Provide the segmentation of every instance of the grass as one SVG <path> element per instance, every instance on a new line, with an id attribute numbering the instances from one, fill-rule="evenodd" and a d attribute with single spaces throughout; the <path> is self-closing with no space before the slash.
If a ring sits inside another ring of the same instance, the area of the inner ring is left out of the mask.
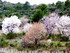
<path id="1" fill-rule="evenodd" d="M 21 39 L 24 35 L 24 33 L 19 33 L 21 34 L 17 34 L 17 37 L 13 39 L 8 39 L 7 40 L 6 35 L 2 34 L 0 36 L 1 41 L 0 42 L 0 46 L 5 47 L 18 49 L 16 50 L 34 50 L 32 49 L 37 50 L 50 50 L 48 51 L 53 50 L 70 50 L 70 41 L 66 42 L 57 41 L 53 41 L 49 43 L 48 44 L 47 39 L 45 43 L 41 43 L 37 45 L 33 45 L 33 47 L 27 48 L 22 47 L 21 44 L 20 39 L 21 41 Z"/>

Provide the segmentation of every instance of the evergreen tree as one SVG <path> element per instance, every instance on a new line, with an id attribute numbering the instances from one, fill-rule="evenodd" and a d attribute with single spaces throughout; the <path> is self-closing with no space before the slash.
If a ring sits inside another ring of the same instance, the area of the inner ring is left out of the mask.
<path id="1" fill-rule="evenodd" d="M 42 10 L 40 9 L 38 9 L 34 14 L 32 18 L 31 19 L 32 22 L 38 22 L 43 16 Z"/>

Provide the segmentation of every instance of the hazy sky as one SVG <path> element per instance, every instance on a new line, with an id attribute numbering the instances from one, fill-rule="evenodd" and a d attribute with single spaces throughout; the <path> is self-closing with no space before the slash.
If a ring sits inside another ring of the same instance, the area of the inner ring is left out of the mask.
<path id="1" fill-rule="evenodd" d="M 65 0 L 1 0 L 3 1 L 7 1 L 12 3 L 16 3 L 20 2 L 21 3 L 25 3 L 26 1 L 30 2 L 31 5 L 35 4 L 39 5 L 37 4 L 45 3 L 43 4 L 55 3 L 58 1 L 67 1 Z"/>

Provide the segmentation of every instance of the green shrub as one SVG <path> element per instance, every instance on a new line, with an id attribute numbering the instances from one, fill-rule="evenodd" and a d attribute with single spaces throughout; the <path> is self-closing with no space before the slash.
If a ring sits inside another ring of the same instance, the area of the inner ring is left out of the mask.
<path id="1" fill-rule="evenodd" d="M 16 49 L 20 51 L 24 50 L 24 48 L 20 46 L 16 48 Z"/>
<path id="2" fill-rule="evenodd" d="M 64 36 L 62 38 L 61 36 L 61 41 L 68 41 L 70 39 L 68 37 Z"/>
<path id="3" fill-rule="evenodd" d="M 66 45 L 66 47 L 70 47 L 70 42 L 67 42 Z"/>
<path id="4" fill-rule="evenodd" d="M 4 47 L 8 46 L 8 41 L 6 39 L 2 38 L 0 38 L 0 47 Z"/>
<path id="5" fill-rule="evenodd" d="M 61 35 L 59 34 L 55 35 L 53 34 L 49 34 L 49 35 L 48 39 L 52 39 L 54 41 L 60 41 L 61 39 Z"/>
<path id="6" fill-rule="evenodd" d="M 7 34 L 6 37 L 6 38 L 11 39 L 12 39 L 18 36 L 17 35 L 17 34 L 11 32 Z"/>
<path id="7" fill-rule="evenodd" d="M 21 37 L 25 35 L 25 33 L 23 32 L 16 35 L 19 37 Z"/>
<path id="8" fill-rule="evenodd" d="M 50 45 L 50 47 L 65 47 L 66 43 L 67 42 L 51 42 Z"/>
<path id="9" fill-rule="evenodd" d="M 23 37 L 21 36 L 25 35 L 24 31 L 23 33 L 17 33 L 19 34 L 13 33 L 8 33 L 6 36 L 6 38 L 11 39 L 13 39 L 17 37 Z"/>
<path id="10" fill-rule="evenodd" d="M 34 14 L 32 18 L 31 19 L 32 22 L 38 22 L 42 17 L 43 19 L 43 14 L 42 10 L 38 9 Z"/>
<path id="11" fill-rule="evenodd" d="M 15 40 L 16 41 L 13 41 L 9 42 L 9 46 L 12 47 L 17 47 L 20 43 L 19 42 Z"/>
<path id="12" fill-rule="evenodd" d="M 58 42 L 58 47 L 61 47 L 62 45 L 62 43 L 60 42 Z"/>
<path id="13" fill-rule="evenodd" d="M 50 45 L 52 47 L 56 47 L 57 45 L 57 43 L 55 42 L 51 42 Z"/>

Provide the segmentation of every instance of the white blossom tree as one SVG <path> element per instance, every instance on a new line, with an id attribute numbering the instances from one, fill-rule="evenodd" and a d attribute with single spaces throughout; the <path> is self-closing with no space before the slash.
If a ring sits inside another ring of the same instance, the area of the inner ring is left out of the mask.
<path id="1" fill-rule="evenodd" d="M 20 26 L 21 22 L 18 18 L 17 16 L 11 16 L 9 19 L 8 17 L 3 20 L 2 25 L 2 29 L 3 33 L 7 35 L 7 34 L 11 32 L 14 33 L 19 33 L 19 28 L 18 27 Z"/>
<path id="2" fill-rule="evenodd" d="M 23 30 L 25 33 L 28 32 L 30 27 L 32 27 L 32 24 L 28 23 L 26 23 L 23 28 Z"/>
<path id="3" fill-rule="evenodd" d="M 63 36 L 70 37 L 70 17 L 69 16 L 65 16 L 59 17 L 57 14 L 53 13 L 52 14 L 46 17 L 45 16 L 43 22 L 46 27 L 46 31 L 47 30 L 49 34 L 61 34 Z M 70 38 L 69 37 L 69 39 L 70 39 Z"/>
<path id="4" fill-rule="evenodd" d="M 46 27 L 47 30 L 49 34 L 54 34 L 58 33 L 57 23 L 59 20 L 59 16 L 55 13 L 53 13 L 48 16 L 46 17 L 45 15 L 43 22 Z"/>
<path id="5" fill-rule="evenodd" d="M 20 18 L 21 22 L 21 27 L 22 27 L 29 22 L 29 20 L 27 16 L 24 16 Z"/>
<path id="6" fill-rule="evenodd" d="M 68 16 L 62 16 L 59 21 L 58 24 L 60 25 L 59 29 L 60 27 L 60 31 L 63 37 L 64 36 L 70 37 L 70 17 Z M 70 39 L 70 38 L 69 37 L 69 39 Z"/>

